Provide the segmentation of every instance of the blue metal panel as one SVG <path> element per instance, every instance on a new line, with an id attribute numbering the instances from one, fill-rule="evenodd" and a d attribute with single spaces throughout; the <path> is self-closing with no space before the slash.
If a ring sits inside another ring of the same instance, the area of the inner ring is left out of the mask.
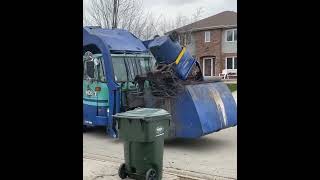
<path id="1" fill-rule="evenodd" d="M 148 51 L 144 45 L 139 39 L 129 32 L 125 30 L 117 29 L 106 29 L 90 27 L 84 27 L 84 43 L 87 39 L 85 38 L 90 38 L 90 36 L 94 36 L 101 40 L 104 46 L 108 48 L 110 51 L 127 52 L 127 53 L 132 52 L 144 52 Z"/>
<path id="2" fill-rule="evenodd" d="M 108 117 L 106 116 L 96 116 L 97 112 L 97 106 L 85 105 L 84 103 L 83 108 L 83 115 L 84 125 L 91 126 L 91 127 L 98 126 L 106 126 L 108 122 Z"/>
<path id="3" fill-rule="evenodd" d="M 187 85 L 185 90 L 178 98 L 175 104 L 175 111 L 173 117 L 173 119 L 176 125 L 176 137 L 193 138 L 197 138 L 210 133 L 219 131 L 220 130 L 237 125 L 236 108 L 236 104 L 234 99 L 230 91 L 226 85 L 220 81 L 216 83 L 209 83 L 193 85 Z"/>
<path id="4" fill-rule="evenodd" d="M 184 91 L 184 92 L 178 95 L 176 100 L 172 114 L 172 120 L 174 123 L 175 127 L 175 135 L 176 137 L 187 138 L 191 138 L 200 137 L 202 134 L 202 129 L 197 112 L 195 105 L 187 91 Z"/>
<path id="5" fill-rule="evenodd" d="M 179 63 L 176 65 L 175 69 L 177 72 L 177 74 L 181 79 L 186 80 L 188 76 L 188 75 L 192 69 L 193 66 L 195 65 L 196 61 L 190 54 L 187 50 L 182 57 Z"/>
<path id="6" fill-rule="evenodd" d="M 182 48 L 179 43 L 180 42 L 175 41 L 175 42 L 171 40 L 168 36 L 162 36 L 156 38 L 148 44 L 148 47 L 153 55 L 157 61 L 157 62 L 167 64 L 173 63 L 175 61 L 182 49 Z"/>
<path id="7" fill-rule="evenodd" d="M 98 104 L 98 116 L 102 116 L 107 117 L 108 116 L 109 106 L 99 106 Z"/>

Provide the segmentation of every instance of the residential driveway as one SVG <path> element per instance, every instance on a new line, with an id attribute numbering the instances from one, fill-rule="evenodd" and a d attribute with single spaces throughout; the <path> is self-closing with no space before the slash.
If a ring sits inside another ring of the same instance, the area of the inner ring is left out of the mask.
<path id="1" fill-rule="evenodd" d="M 179 139 L 167 141 L 165 143 L 164 156 L 164 179 L 236 179 L 237 175 L 237 127 L 233 127 L 203 137 L 196 140 L 189 140 Z M 117 175 L 117 168 L 123 161 L 123 145 L 121 141 L 107 137 L 104 130 L 96 129 L 83 134 L 84 178 L 88 180 L 95 179 L 119 179 Z M 237 94 L 235 91 L 233 94 L 236 100 Z"/>

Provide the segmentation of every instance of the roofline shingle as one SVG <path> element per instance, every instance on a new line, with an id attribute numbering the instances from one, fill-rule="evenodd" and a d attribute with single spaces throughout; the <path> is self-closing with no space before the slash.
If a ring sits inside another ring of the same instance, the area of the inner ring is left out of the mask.
<path id="1" fill-rule="evenodd" d="M 192 23 L 170 31 L 169 31 L 164 34 L 168 34 L 174 31 L 181 32 L 190 32 L 203 30 L 210 29 L 229 28 L 237 27 L 236 18 L 237 13 L 232 11 L 225 11 L 209 17 L 208 17 L 198 21 Z M 222 24 L 221 21 L 224 21 Z M 219 21 L 218 22 L 218 23 L 215 22 Z M 211 27 L 210 25 L 211 23 Z"/>

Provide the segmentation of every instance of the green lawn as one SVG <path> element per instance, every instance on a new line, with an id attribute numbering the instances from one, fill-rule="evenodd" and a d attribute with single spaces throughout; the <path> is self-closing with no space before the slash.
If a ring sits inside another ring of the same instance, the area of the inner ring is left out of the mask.
<path id="1" fill-rule="evenodd" d="M 231 92 L 238 90 L 237 89 L 237 84 L 227 84 L 227 85 L 229 88 Z"/>

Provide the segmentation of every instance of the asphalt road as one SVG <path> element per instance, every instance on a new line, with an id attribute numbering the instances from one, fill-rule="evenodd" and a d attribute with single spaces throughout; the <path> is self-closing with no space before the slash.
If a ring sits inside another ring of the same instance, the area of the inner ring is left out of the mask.
<path id="1" fill-rule="evenodd" d="M 208 135 L 196 140 L 186 140 L 180 139 L 165 141 L 164 158 L 164 171 L 169 173 L 185 175 L 192 177 L 197 177 L 200 179 L 236 179 L 237 175 L 237 127 L 234 127 L 227 129 Z M 107 137 L 104 131 L 100 129 L 95 129 L 83 134 L 84 173 L 84 177 L 88 177 L 88 173 L 94 173 L 93 171 L 98 171 L 98 168 L 92 168 L 96 164 L 92 162 L 88 163 L 88 159 L 95 160 L 100 160 L 120 165 L 123 160 L 123 146 L 121 141 Z M 113 178 L 115 175 L 118 172 L 113 172 Z M 234 94 L 236 100 L 236 91 Z"/>

